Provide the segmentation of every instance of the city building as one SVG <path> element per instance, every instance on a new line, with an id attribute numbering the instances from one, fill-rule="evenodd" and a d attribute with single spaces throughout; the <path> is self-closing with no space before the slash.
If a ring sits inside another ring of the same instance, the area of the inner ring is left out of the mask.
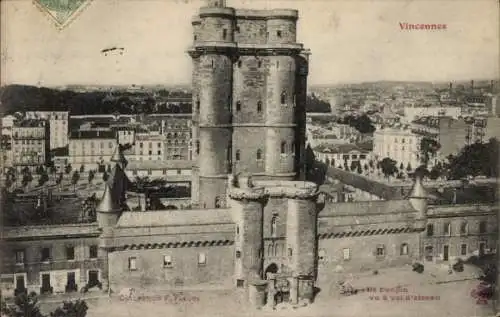
<path id="1" fill-rule="evenodd" d="M 458 117 L 462 116 L 462 108 L 458 106 L 430 106 L 426 107 L 418 106 L 414 106 L 412 107 L 408 106 L 404 108 L 404 118 L 407 122 L 411 122 L 421 117 L 426 117 L 430 116 L 437 117 L 445 116 L 450 117 L 457 119 Z"/>
<path id="2" fill-rule="evenodd" d="M 47 138 L 48 134 L 46 122 L 42 120 L 28 119 L 27 120 L 15 121 L 12 130 L 12 139 L 11 143 L 12 153 L 12 164 L 16 169 L 20 170 L 26 167 L 33 171 L 34 170 L 41 165 L 45 164 L 46 161 L 48 142 Z"/>
<path id="3" fill-rule="evenodd" d="M 478 142 L 485 142 L 485 131 L 488 121 L 483 118 L 476 118 L 470 117 L 466 118 L 454 119 L 450 117 L 428 117 L 422 117 L 415 120 L 411 123 L 411 129 L 413 133 L 418 135 L 423 138 L 424 137 L 432 139 L 438 142 L 440 146 L 438 154 L 444 158 L 451 154 L 456 155 L 464 146 Z"/>
<path id="4" fill-rule="evenodd" d="M 191 186 L 192 168 L 194 162 L 187 160 L 159 160 L 157 161 L 130 161 L 128 165 L 127 164 L 126 174 L 130 179 L 134 179 L 136 177 L 147 177 L 151 179 L 159 178 L 165 180 L 168 185 L 184 185 Z"/>
<path id="5" fill-rule="evenodd" d="M 152 132 L 137 132 L 135 135 L 135 142 L 133 146 L 129 151 L 133 155 L 129 155 L 131 161 L 157 161 L 164 160 L 166 156 L 166 147 L 167 139 L 165 135 L 155 134 L 150 133 Z"/>
<path id="6" fill-rule="evenodd" d="M 367 166 L 372 157 L 370 152 L 353 144 L 348 144 L 332 145 L 324 144 L 313 148 L 313 150 L 316 159 L 324 163 L 329 166 L 345 168 L 347 166 L 348 169 L 355 172 L 359 169 L 363 172 L 365 165 Z"/>
<path id="7" fill-rule="evenodd" d="M 420 141 L 420 137 L 408 129 L 385 128 L 374 131 L 373 154 L 379 161 L 387 157 L 396 161 L 398 167 L 402 163 L 405 169 L 409 165 L 413 170 L 421 165 L 419 153 Z"/>
<path id="8" fill-rule="evenodd" d="M 25 119 L 38 119 L 47 120 L 48 122 L 50 141 L 50 149 L 60 148 L 68 146 L 68 133 L 69 111 L 29 111 L 25 113 Z"/>
<path id="9" fill-rule="evenodd" d="M 83 165 L 85 170 L 98 170 L 104 168 L 110 164 L 112 156 L 117 146 L 117 137 L 115 131 L 106 130 L 102 131 L 96 130 L 84 130 L 80 131 L 72 131 L 70 134 L 68 150 L 69 158 L 69 162 L 73 169 L 80 169 Z"/>

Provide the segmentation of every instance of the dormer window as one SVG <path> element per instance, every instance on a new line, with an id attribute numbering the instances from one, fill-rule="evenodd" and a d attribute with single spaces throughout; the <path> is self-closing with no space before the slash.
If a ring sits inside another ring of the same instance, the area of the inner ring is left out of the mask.
<path id="1" fill-rule="evenodd" d="M 282 105 L 284 105 L 286 102 L 286 92 L 283 91 L 281 94 L 281 99 L 280 97 L 281 101 L 280 99 Z"/>

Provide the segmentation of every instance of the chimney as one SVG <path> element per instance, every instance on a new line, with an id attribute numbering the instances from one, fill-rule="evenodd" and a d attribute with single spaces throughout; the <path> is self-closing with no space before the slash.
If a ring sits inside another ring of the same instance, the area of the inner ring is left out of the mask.
<path id="1" fill-rule="evenodd" d="M 474 92 L 474 80 L 471 80 L 471 91 Z"/>

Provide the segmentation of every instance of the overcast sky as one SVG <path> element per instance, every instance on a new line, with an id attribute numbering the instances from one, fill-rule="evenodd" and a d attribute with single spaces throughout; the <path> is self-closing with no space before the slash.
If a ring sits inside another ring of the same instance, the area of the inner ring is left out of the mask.
<path id="1" fill-rule="evenodd" d="M 312 50 L 309 83 L 313 85 L 382 80 L 421 80 L 432 81 L 489 78 L 499 78 L 499 18 L 498 1 L 494 0 L 375 1 L 309 0 L 282 1 L 276 0 L 228 0 L 228 6 L 247 8 L 294 8 L 299 10 L 298 40 Z M 2 84 L 15 83 L 47 86 L 71 84 L 189 84 L 191 80 L 191 60 L 185 52 L 192 40 L 191 18 L 203 1 L 147 0 L 94 0 L 64 30 L 58 30 L 50 20 L 33 5 L 32 0 L 2 0 L 2 61 L 1 76 Z M 447 31 L 408 31 L 400 29 L 399 22 L 447 24 Z M 116 53 L 105 56 L 99 51 L 115 46 L 125 48 L 123 55 Z"/>

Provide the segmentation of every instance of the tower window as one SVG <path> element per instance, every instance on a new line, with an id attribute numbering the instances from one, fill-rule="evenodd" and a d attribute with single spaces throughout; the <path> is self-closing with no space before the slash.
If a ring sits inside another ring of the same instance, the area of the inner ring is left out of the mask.
<path id="1" fill-rule="evenodd" d="M 276 64 L 276 68 L 279 68 L 279 61 L 277 61 Z"/>
<path id="2" fill-rule="evenodd" d="M 281 143 L 281 154 L 286 154 L 286 142 L 284 141 L 282 142 Z"/>
<path id="3" fill-rule="evenodd" d="M 198 99 L 196 102 L 196 110 L 198 111 L 200 108 L 200 102 Z"/>
<path id="4" fill-rule="evenodd" d="M 236 161 L 240 161 L 240 150 L 237 150 L 235 154 L 235 157 Z"/>
<path id="5" fill-rule="evenodd" d="M 281 103 L 283 106 L 286 102 L 286 92 L 282 92 L 281 95 Z"/>
<path id="6" fill-rule="evenodd" d="M 128 259 L 129 269 L 130 271 L 134 271 L 137 270 L 136 261 L 136 257 L 131 257 Z"/>
<path id="7" fill-rule="evenodd" d="M 232 155 L 231 150 L 231 146 L 228 146 L 226 152 L 226 159 L 229 163 L 231 161 L 231 157 Z"/>
<path id="8" fill-rule="evenodd" d="M 240 32 L 240 27 L 238 26 L 236 26 L 235 29 L 236 32 Z"/>
<path id="9" fill-rule="evenodd" d="M 206 263 L 206 254 L 204 253 L 199 253 L 198 256 L 198 265 L 201 266 L 205 265 Z"/>
<path id="10" fill-rule="evenodd" d="M 407 243 L 403 243 L 401 246 L 400 255 L 408 255 L 408 245 Z"/>
<path id="11" fill-rule="evenodd" d="M 236 103 L 236 111 L 240 111 L 241 109 L 241 103 L 242 102 L 238 101 Z"/>
<path id="12" fill-rule="evenodd" d="M 258 67 L 260 68 L 262 65 L 262 61 L 260 60 L 258 60 Z"/>
<path id="13" fill-rule="evenodd" d="M 262 150 L 260 149 L 258 149 L 256 155 L 256 159 L 258 160 L 262 160 Z"/>
<path id="14" fill-rule="evenodd" d="M 200 152 L 200 143 L 197 139 L 196 144 L 196 154 L 199 154 Z"/>
<path id="15" fill-rule="evenodd" d="M 282 33 L 281 30 L 278 30 L 276 33 L 277 37 L 280 38 L 282 37 Z"/>
<path id="16" fill-rule="evenodd" d="M 295 142 L 292 142 L 291 145 L 291 153 L 294 154 L 295 152 Z"/>
<path id="17" fill-rule="evenodd" d="M 198 40 L 197 39 L 197 35 L 194 35 L 194 41 Z"/>
<path id="18" fill-rule="evenodd" d="M 241 251 L 236 251 L 236 258 L 241 258 Z"/>
<path id="19" fill-rule="evenodd" d="M 214 68 L 214 61 L 212 59 L 211 63 L 211 67 Z"/>
<path id="20" fill-rule="evenodd" d="M 291 257 L 293 256 L 293 249 L 292 248 L 288 248 L 288 256 Z"/>
<path id="21" fill-rule="evenodd" d="M 262 110 L 262 101 L 258 101 L 257 104 L 257 112 L 261 112 Z"/>
<path id="22" fill-rule="evenodd" d="M 227 29 L 223 29 L 222 32 L 223 30 L 223 39 L 226 40 L 227 36 Z"/>
<path id="23" fill-rule="evenodd" d="M 271 221 L 271 237 L 276 237 L 277 235 L 277 218 L 278 217 L 274 216 Z"/>
<path id="24" fill-rule="evenodd" d="M 164 256 L 163 265 L 165 267 L 171 267 L 172 265 L 172 259 L 171 255 L 166 255 Z"/>

